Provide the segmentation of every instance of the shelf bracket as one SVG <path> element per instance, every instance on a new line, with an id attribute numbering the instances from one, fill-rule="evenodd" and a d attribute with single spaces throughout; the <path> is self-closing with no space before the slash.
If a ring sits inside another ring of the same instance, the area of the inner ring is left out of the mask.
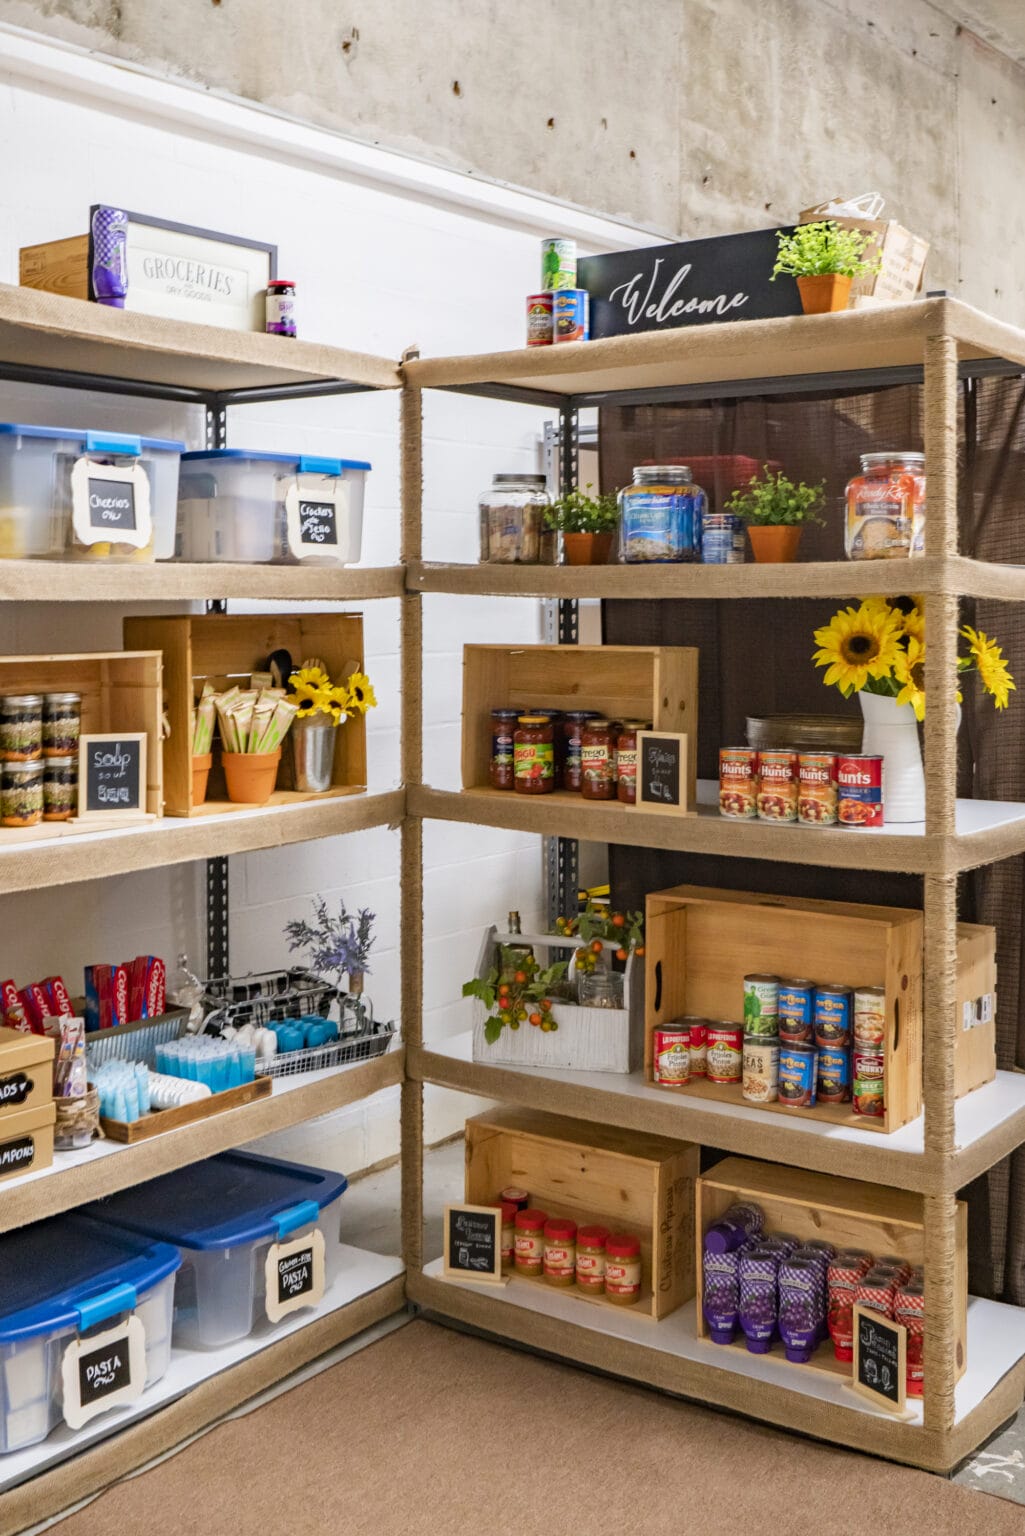
<path id="1" fill-rule="evenodd" d="M 229 868 L 227 855 L 206 860 L 206 977 L 230 976 L 229 893 Z M 212 395 L 206 401 L 206 445 L 208 449 L 223 448 L 227 443 L 227 409 L 220 396 Z M 227 599 L 214 599 L 207 602 L 206 611 L 210 613 L 227 613 Z"/>
<path id="2" fill-rule="evenodd" d="M 543 839 L 546 892 L 546 914 L 548 926 L 553 927 L 556 916 L 576 914 L 579 896 L 579 846 L 575 839 L 557 837 Z M 568 491 L 576 485 L 579 477 L 579 414 L 573 402 L 560 403 L 559 425 L 546 424 L 544 436 L 545 470 L 550 488 L 560 492 Z M 579 606 L 574 598 L 545 603 L 544 630 L 546 642 L 572 646 L 579 642 Z"/>

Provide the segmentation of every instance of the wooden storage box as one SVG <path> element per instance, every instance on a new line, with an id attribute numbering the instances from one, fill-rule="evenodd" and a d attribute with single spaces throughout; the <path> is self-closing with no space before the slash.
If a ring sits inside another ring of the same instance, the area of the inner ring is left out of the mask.
<path id="1" fill-rule="evenodd" d="M 268 657 L 279 648 L 288 650 L 297 669 L 305 658 L 318 657 L 335 682 L 363 667 L 363 629 L 360 615 L 311 613 L 291 615 L 226 615 L 216 614 L 129 618 L 124 621 L 125 644 L 152 647 L 163 653 L 165 698 L 172 733 L 164 746 L 165 814 L 180 816 L 212 814 L 238 808 L 228 801 L 217 738 L 206 800 L 199 807 L 192 804 L 191 706 L 208 678 L 220 691 L 236 683 L 245 685 L 254 671 L 263 669 Z M 366 733 L 364 716 L 354 715 L 336 730 L 333 785 L 323 795 L 292 790 L 290 739 L 286 736 L 272 805 L 341 796 L 366 790 Z"/>
<path id="2" fill-rule="evenodd" d="M 702 1310 L 700 1260 L 705 1230 L 736 1201 L 754 1201 L 764 1212 L 766 1232 L 786 1232 L 803 1240 L 824 1239 L 839 1248 L 853 1247 L 877 1255 L 898 1255 L 919 1266 L 924 1263 L 924 1196 L 864 1182 L 731 1156 L 697 1180 L 695 1245 L 699 1260 L 697 1287 L 698 1333 L 705 1338 L 709 1332 Z M 956 1258 L 953 1279 L 956 1326 L 957 1377 L 966 1369 L 967 1261 L 967 1204 L 956 1202 Z M 852 1376 L 852 1364 L 836 1360 L 831 1339 L 824 1341 L 808 1364 L 786 1363 L 782 1343 L 774 1342 L 770 1355 L 792 1371 L 824 1370 L 833 1375 Z M 738 1328 L 738 1339 L 726 1347 L 746 1351 L 744 1339 Z"/>
<path id="3" fill-rule="evenodd" d="M 525 1110 L 499 1109 L 467 1121 L 465 1197 L 468 1204 L 494 1204 L 502 1188 L 514 1184 L 529 1190 L 531 1206 L 584 1223 L 594 1222 L 639 1236 L 642 1253 L 643 1295 L 632 1311 L 645 1312 L 657 1319 L 666 1316 L 694 1294 L 695 1269 L 693 1241 L 694 1183 L 699 1170 L 699 1150 L 695 1145 Z M 585 1305 L 616 1306 L 605 1299 L 574 1291 Z M 516 1276 L 512 1283 L 547 1284 L 544 1280 Z"/>
<path id="4" fill-rule="evenodd" d="M 53 1063 L 55 1052 L 55 1040 L 51 1037 L 0 1027 L 0 1137 L 12 1115 L 24 1110 L 32 1110 L 50 1103 L 53 1097 Z"/>
<path id="5" fill-rule="evenodd" d="M 876 985 L 886 988 L 885 1084 L 887 1113 L 879 1119 L 854 1115 L 849 1104 L 782 1109 L 778 1103 L 757 1106 L 769 1114 L 800 1115 L 889 1133 L 921 1113 L 923 915 L 920 911 L 684 886 L 648 896 L 646 926 L 646 1076 L 652 1080 L 652 1030 L 685 1015 L 739 1022 L 743 1019 L 743 977 L 758 972 L 851 986 Z M 740 1084 L 718 1085 L 699 1078 L 679 1092 L 723 1102 L 743 1103 Z"/>
<path id="6" fill-rule="evenodd" d="M 52 1165 L 56 1110 L 52 1098 L 47 1102 L 13 1111 L 0 1119 L 0 1180 L 47 1168 Z"/>
<path id="7" fill-rule="evenodd" d="M 496 708 L 594 709 L 613 721 L 650 718 L 655 730 L 688 734 L 688 804 L 695 805 L 698 716 L 698 650 L 690 647 L 548 646 L 467 645 L 464 649 L 462 772 L 463 788 L 488 787 L 491 746 L 490 713 Z"/>
<path id="8" fill-rule="evenodd" d="M 958 982 L 954 1064 L 955 1078 L 955 1097 L 959 1098 L 994 1079 L 996 1071 L 995 1013 L 996 1007 L 996 929 L 990 926 L 959 923 L 957 931 L 957 970 Z"/>

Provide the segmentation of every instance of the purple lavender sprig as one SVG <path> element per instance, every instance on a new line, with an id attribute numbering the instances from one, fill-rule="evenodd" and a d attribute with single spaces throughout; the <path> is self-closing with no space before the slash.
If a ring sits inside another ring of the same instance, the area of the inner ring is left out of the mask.
<path id="1" fill-rule="evenodd" d="M 354 914 L 347 910 L 344 900 L 340 900 L 337 916 L 330 913 L 324 897 L 316 897 L 313 903 L 315 920 L 312 924 L 300 918 L 286 923 L 284 931 L 291 951 L 308 950 L 308 962 L 316 972 L 344 975 L 370 974 L 369 953 L 376 939 L 372 929 L 377 917 L 368 909 L 360 909 Z"/>

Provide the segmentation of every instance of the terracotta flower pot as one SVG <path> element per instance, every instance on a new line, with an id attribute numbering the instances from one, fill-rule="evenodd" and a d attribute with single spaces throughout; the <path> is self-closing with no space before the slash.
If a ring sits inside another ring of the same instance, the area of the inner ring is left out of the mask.
<path id="1" fill-rule="evenodd" d="M 194 808 L 203 804 L 206 799 L 209 775 L 212 764 L 212 752 L 207 754 L 193 755 L 192 760 L 192 804 Z"/>
<path id="2" fill-rule="evenodd" d="M 801 525 L 748 525 L 748 532 L 755 560 L 759 563 L 792 563 L 796 561 L 802 529 Z"/>
<path id="3" fill-rule="evenodd" d="M 612 550 L 613 536 L 612 532 L 597 533 L 579 532 L 563 534 L 564 562 L 569 565 L 602 565 L 608 563 Z"/>
<path id="4" fill-rule="evenodd" d="M 817 314 L 845 310 L 848 306 L 852 281 L 851 277 L 834 273 L 797 277 L 796 281 L 799 289 L 804 314 Z"/>
<path id="5" fill-rule="evenodd" d="M 256 754 L 222 752 L 222 764 L 224 769 L 229 800 L 234 803 L 265 804 L 274 791 L 281 751 L 280 746 L 272 752 Z"/>

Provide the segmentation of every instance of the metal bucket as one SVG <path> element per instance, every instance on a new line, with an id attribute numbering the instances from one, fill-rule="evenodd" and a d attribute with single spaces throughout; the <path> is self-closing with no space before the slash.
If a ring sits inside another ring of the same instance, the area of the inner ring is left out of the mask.
<path id="1" fill-rule="evenodd" d="M 336 725 L 329 716 L 314 716 L 294 720 L 290 733 L 296 790 L 304 792 L 319 793 L 328 790 L 332 783 Z"/>

